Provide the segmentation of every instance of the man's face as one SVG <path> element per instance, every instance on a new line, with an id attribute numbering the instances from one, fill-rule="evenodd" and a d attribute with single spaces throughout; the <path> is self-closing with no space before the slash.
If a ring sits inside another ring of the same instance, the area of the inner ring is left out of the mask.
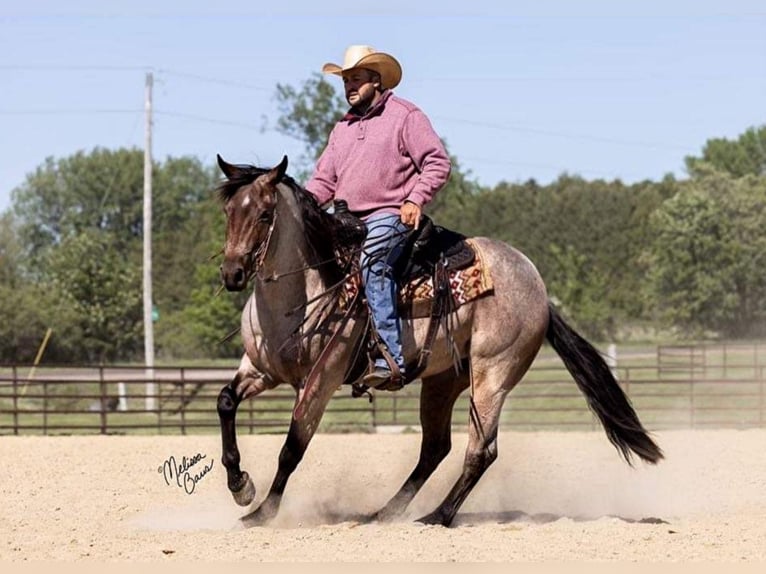
<path id="1" fill-rule="evenodd" d="M 377 92 L 376 87 L 377 79 L 377 75 L 369 70 L 361 68 L 356 68 L 343 73 L 343 79 L 346 99 L 352 107 L 365 110 L 374 102 Z"/>

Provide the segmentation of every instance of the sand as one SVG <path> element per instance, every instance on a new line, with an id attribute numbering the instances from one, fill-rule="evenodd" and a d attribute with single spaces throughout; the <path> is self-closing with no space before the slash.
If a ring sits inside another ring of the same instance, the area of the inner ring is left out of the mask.
<path id="1" fill-rule="evenodd" d="M 431 511 L 445 495 L 460 471 L 466 439 L 463 433 L 455 433 L 453 451 L 399 521 L 389 524 L 364 523 L 358 517 L 375 511 L 390 498 L 413 467 L 419 448 L 419 434 L 317 435 L 288 486 L 279 515 L 269 526 L 243 529 L 237 519 L 247 511 L 236 505 L 226 489 L 225 472 L 220 463 L 220 438 L 215 435 L 175 437 L 0 437 L 0 561 L 62 560 L 66 561 L 171 563 L 240 562 L 401 562 L 620 561 L 643 562 L 753 562 L 766 560 L 766 430 L 669 431 L 655 434 L 668 459 L 657 466 L 627 467 L 601 432 L 501 433 L 498 459 L 468 498 L 451 528 L 421 525 L 413 520 Z M 283 435 L 240 437 L 243 467 L 254 477 L 259 502 L 271 483 Z M 164 479 L 163 465 L 172 455 L 179 465 L 185 455 L 199 481 L 182 485 Z"/>

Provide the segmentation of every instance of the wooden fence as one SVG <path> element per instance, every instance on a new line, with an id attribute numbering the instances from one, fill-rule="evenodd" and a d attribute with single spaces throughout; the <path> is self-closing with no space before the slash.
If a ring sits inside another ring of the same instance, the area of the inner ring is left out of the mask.
<path id="1" fill-rule="evenodd" d="M 216 401 L 220 389 L 230 380 L 234 370 L 192 367 L 91 367 L 0 365 L 0 434 L 179 434 L 218 433 Z M 619 361 L 613 371 L 648 429 L 697 428 L 749 428 L 766 426 L 766 345 L 666 346 Z M 509 394 L 501 419 L 502 429 L 529 430 L 595 429 L 599 427 L 573 381 L 556 357 L 545 352 L 518 386 Z M 418 429 L 418 381 L 397 393 L 377 392 L 370 398 L 352 398 L 349 386 L 341 387 L 331 401 L 319 432 L 367 432 Z M 283 386 L 243 403 L 238 412 L 238 430 L 247 433 L 284 432 L 288 426 L 295 397 L 291 387 Z M 467 426 L 469 398 L 467 393 L 455 405 L 453 426 Z"/>

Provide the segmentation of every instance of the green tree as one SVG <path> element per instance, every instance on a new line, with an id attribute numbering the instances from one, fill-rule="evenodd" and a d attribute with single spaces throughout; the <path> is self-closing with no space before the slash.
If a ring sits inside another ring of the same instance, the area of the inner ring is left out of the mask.
<path id="1" fill-rule="evenodd" d="M 663 319 L 686 336 L 717 335 L 728 337 L 740 337 L 764 334 L 766 326 L 766 207 L 763 200 L 766 195 L 766 179 L 753 176 L 735 178 L 719 173 L 688 182 L 677 195 L 665 202 L 652 218 L 653 240 L 647 253 L 651 296 Z"/>
<path id="2" fill-rule="evenodd" d="M 158 191 L 153 202 L 153 297 L 163 317 L 180 310 L 190 303 L 195 281 L 195 268 L 200 265 L 210 265 L 210 260 L 223 243 L 223 213 L 214 196 L 216 177 L 214 169 L 203 167 L 197 159 L 179 158 L 160 165 L 153 186 Z"/>
<path id="3" fill-rule="evenodd" d="M 692 176 L 697 177 L 705 175 L 712 169 L 724 172 L 736 177 L 741 177 L 749 174 L 762 176 L 766 175 L 766 125 L 759 127 L 751 127 L 734 141 L 723 138 L 715 138 L 708 140 L 703 148 L 702 157 L 689 156 L 685 158 L 687 169 Z"/>
<path id="4" fill-rule="evenodd" d="M 54 329 L 54 335 L 48 344 L 44 357 L 56 359 L 69 356 L 71 349 L 67 347 L 67 342 L 57 336 L 58 332 L 66 330 L 71 314 L 61 308 L 56 309 L 54 292 L 25 277 L 22 264 L 23 258 L 23 249 L 19 243 L 15 221 L 11 213 L 7 212 L 0 217 L 0 315 L 3 319 L 0 323 L 0 362 L 16 363 L 20 362 L 31 363 L 37 355 L 38 350 L 48 328 Z"/>
<path id="5" fill-rule="evenodd" d="M 127 299 L 142 298 L 143 198 L 143 153 L 139 150 L 108 150 L 98 148 L 89 153 L 81 152 L 62 159 L 48 158 L 13 194 L 13 209 L 16 216 L 15 236 L 21 252 L 17 272 L 41 285 L 55 284 L 66 296 L 53 306 L 48 316 L 80 313 L 84 315 L 68 323 L 67 337 L 82 336 L 74 357 L 101 360 L 129 359 L 139 356 L 139 336 L 142 332 L 142 312 L 136 313 Z M 212 236 L 222 236 L 220 207 L 214 203 L 213 190 L 218 176 L 212 167 L 204 167 L 196 158 L 169 158 L 153 165 L 153 293 L 163 321 L 182 310 L 191 302 L 196 266 L 210 263 Z M 91 271 L 102 283 L 94 282 L 92 291 L 87 289 L 87 273 L 67 272 L 67 266 Z M 114 316 L 106 317 L 100 308 L 111 304 L 124 313 L 120 321 Z M 167 342 L 158 337 L 155 342 L 160 349 Z M 115 281 L 108 283 L 110 273 Z"/>
<path id="6" fill-rule="evenodd" d="M 13 216 L 9 211 L 0 215 L 0 285 L 6 286 L 11 288 L 16 287 L 20 280 L 20 261 L 22 250 L 18 240 L 15 222 Z"/>
<path id="7" fill-rule="evenodd" d="M 550 295 L 576 319 L 578 327 L 592 338 L 619 338 L 621 326 L 645 321 L 648 314 L 641 292 L 645 271 L 638 266 L 640 256 L 648 240 L 648 217 L 661 202 L 676 191 L 671 177 L 659 184 L 644 182 L 628 186 L 618 181 L 588 181 L 576 176 L 563 174 L 550 184 L 543 187 L 533 180 L 518 184 L 503 183 L 476 196 L 475 232 L 506 241 L 522 251 L 535 263 L 547 284 Z"/>
<path id="8" fill-rule="evenodd" d="M 461 168 L 457 157 L 451 156 L 452 167 L 449 181 L 436 195 L 433 201 L 426 206 L 424 211 L 438 224 L 468 235 L 473 235 L 476 228 L 476 220 L 471 216 L 475 210 L 474 204 L 477 195 L 482 191 L 482 187 L 472 178 L 470 172 L 464 172 Z"/>
<path id="9" fill-rule="evenodd" d="M 142 315 L 143 311 L 141 281 L 141 276 L 136 267 L 125 264 L 122 254 L 114 247 L 111 235 L 97 230 L 87 230 L 79 235 L 68 237 L 55 251 L 51 251 L 47 263 L 49 285 L 65 305 L 75 312 L 87 361 L 110 362 L 134 356 L 141 347 L 142 339 Z"/>
<path id="10" fill-rule="evenodd" d="M 53 331 L 41 359 L 51 362 L 67 362 L 81 358 L 81 348 L 78 344 L 80 337 L 74 311 L 48 286 L 28 282 L 11 286 L 0 282 L 0 316 L 4 319 L 0 324 L 0 362 L 13 363 L 32 363 L 36 357 L 48 329 Z"/>
<path id="11" fill-rule="evenodd" d="M 18 188 L 12 192 L 13 206 L 19 225 L 19 237 L 27 252 L 30 263 L 37 266 L 46 255 L 46 251 L 70 237 L 91 228 L 113 233 L 113 247 L 130 251 L 142 232 L 143 153 L 138 150 L 122 150 L 112 151 L 98 148 L 89 154 L 82 152 L 60 159 L 49 158 Z"/>
<path id="12" fill-rule="evenodd" d="M 315 73 L 298 88 L 289 85 L 277 84 L 276 97 L 280 114 L 276 123 L 276 131 L 303 142 L 305 149 L 305 155 L 292 163 L 298 180 L 307 178 L 315 162 L 325 147 L 332 129 L 348 109 L 347 103 L 336 90 L 333 84 L 327 81 L 321 74 Z"/>

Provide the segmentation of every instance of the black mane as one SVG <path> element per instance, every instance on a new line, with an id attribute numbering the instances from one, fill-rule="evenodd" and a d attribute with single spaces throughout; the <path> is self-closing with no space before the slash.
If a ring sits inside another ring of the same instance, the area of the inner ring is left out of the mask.
<path id="1" fill-rule="evenodd" d="M 338 228 L 340 224 L 334 216 L 321 208 L 312 194 L 302 187 L 290 175 L 284 175 L 278 183 L 283 183 L 292 191 L 301 209 L 301 216 L 306 230 L 307 242 L 316 254 L 319 261 L 325 263 L 320 267 L 325 271 L 330 271 L 332 277 L 326 278 L 333 282 L 338 280 L 344 275 L 336 260 L 333 245 L 334 230 Z M 237 165 L 237 171 L 235 176 L 220 183 L 216 189 L 216 193 L 219 199 L 225 202 L 232 198 L 239 188 L 252 183 L 260 176 L 269 172 L 269 168 L 262 168 L 250 165 Z"/>

